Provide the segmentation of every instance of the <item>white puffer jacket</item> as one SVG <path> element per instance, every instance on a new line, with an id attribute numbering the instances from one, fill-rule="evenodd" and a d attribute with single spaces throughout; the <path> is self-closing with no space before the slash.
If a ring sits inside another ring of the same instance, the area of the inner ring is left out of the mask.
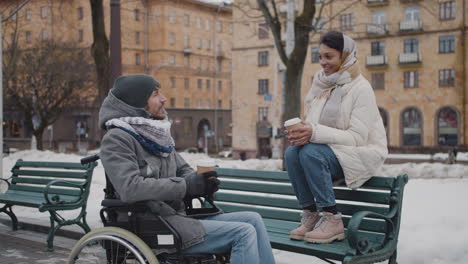
<path id="1" fill-rule="evenodd" d="M 388 153 L 386 134 L 378 108 L 373 90 L 369 82 L 360 74 L 356 79 L 349 83 L 342 86 L 342 100 L 340 116 L 337 122 L 337 128 L 330 127 L 318 124 L 321 112 L 327 99 L 313 99 L 310 91 L 306 98 L 304 106 L 305 106 L 306 122 L 312 124 L 313 132 L 310 142 L 314 143 L 325 144 L 329 145 L 337 157 L 343 170 L 347 186 L 351 188 L 358 188 L 378 171 L 382 165 Z"/>

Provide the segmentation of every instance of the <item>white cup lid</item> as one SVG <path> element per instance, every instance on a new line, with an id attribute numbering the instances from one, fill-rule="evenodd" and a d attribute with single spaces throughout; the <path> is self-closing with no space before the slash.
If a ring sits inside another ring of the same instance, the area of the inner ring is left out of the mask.
<path id="1" fill-rule="evenodd" d="M 197 166 L 204 167 L 215 167 L 215 165 L 216 165 L 214 161 L 208 160 L 202 160 L 198 162 L 197 165 Z"/>
<path id="2" fill-rule="evenodd" d="M 294 125 L 300 123 L 302 120 L 301 119 L 296 117 L 297 118 L 288 119 L 290 120 L 285 121 L 284 126 L 286 127 Z"/>

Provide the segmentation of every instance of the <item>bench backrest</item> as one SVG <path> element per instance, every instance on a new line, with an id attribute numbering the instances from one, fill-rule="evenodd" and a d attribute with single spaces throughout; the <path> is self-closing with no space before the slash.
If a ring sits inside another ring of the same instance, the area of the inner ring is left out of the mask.
<path id="1" fill-rule="evenodd" d="M 79 163 L 61 162 L 50 162 L 24 161 L 20 159 L 16 163 L 12 169 L 11 185 L 8 189 L 19 192 L 43 194 L 46 187 L 51 181 L 59 180 L 77 184 L 83 189 L 84 195 L 82 196 L 85 200 L 88 198 L 93 170 L 97 165 L 97 162 L 93 162 L 83 165 Z M 75 196 L 79 197 L 81 193 L 79 187 L 75 187 L 68 185 L 65 183 L 57 183 L 50 188 L 48 193 L 54 195 L 65 195 L 71 197 Z"/>
<path id="2" fill-rule="evenodd" d="M 215 195 L 216 204 L 226 212 L 230 212 L 246 210 L 258 212 L 265 218 L 296 222 L 300 222 L 300 214 L 302 210 L 299 205 L 286 171 L 264 171 L 220 168 L 215 168 L 221 181 L 220 190 Z M 393 221 L 395 229 L 399 230 L 399 222 L 401 211 L 401 205 L 404 185 L 407 181 L 407 175 L 401 175 L 396 178 L 384 177 L 373 177 L 357 190 L 352 190 L 344 186 L 334 186 L 338 210 L 342 213 L 345 226 L 347 226 L 349 220 L 354 213 L 360 211 L 370 211 L 386 215 L 391 212 L 395 215 Z M 366 218 L 360 230 L 383 233 L 387 231 L 386 223 L 381 220 Z"/>

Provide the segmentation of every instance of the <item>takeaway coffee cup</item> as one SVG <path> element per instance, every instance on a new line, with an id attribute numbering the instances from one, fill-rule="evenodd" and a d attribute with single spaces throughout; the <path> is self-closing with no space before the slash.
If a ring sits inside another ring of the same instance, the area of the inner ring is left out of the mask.
<path id="1" fill-rule="evenodd" d="M 288 119 L 290 120 L 285 121 L 284 126 L 288 131 L 298 128 L 303 127 L 302 121 L 301 119 L 296 117 L 297 118 Z"/>
<path id="2" fill-rule="evenodd" d="M 200 174 L 210 171 L 214 171 L 215 165 L 215 163 L 211 161 L 202 161 L 197 164 L 197 173 Z"/>

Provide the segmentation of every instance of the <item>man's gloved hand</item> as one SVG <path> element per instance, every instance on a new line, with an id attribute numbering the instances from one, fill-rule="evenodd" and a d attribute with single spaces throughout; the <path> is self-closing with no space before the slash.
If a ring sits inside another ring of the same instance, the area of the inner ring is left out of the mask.
<path id="1" fill-rule="evenodd" d="M 206 195 L 210 195 L 217 191 L 219 186 L 220 182 L 217 178 L 217 174 L 214 170 L 200 174 L 194 174 L 191 176 L 185 178 L 187 188 L 186 189 L 186 198 L 188 197 L 192 198 L 205 196 Z"/>

